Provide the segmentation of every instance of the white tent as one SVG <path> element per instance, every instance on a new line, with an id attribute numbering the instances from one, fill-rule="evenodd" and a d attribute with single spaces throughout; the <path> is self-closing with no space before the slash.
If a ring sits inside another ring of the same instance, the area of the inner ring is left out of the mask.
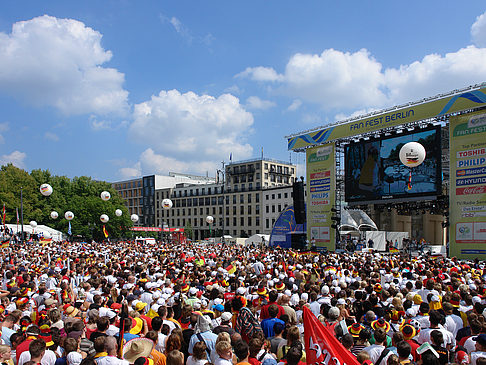
<path id="1" fill-rule="evenodd" d="M 260 234 L 255 234 L 245 240 L 245 244 L 246 246 L 251 245 L 262 245 L 262 244 L 266 246 L 268 245 L 270 239 L 270 235 Z"/>
<path id="2" fill-rule="evenodd" d="M 37 234 L 46 238 L 51 238 L 55 241 L 63 241 L 63 233 L 50 227 L 43 225 L 37 225 L 34 229 L 28 224 L 24 224 L 23 228 L 24 232 L 31 234 Z M 16 234 L 17 232 L 21 232 L 22 229 L 20 223 L 19 225 L 13 224 L 6 224 L 8 228 L 12 230 Z"/>

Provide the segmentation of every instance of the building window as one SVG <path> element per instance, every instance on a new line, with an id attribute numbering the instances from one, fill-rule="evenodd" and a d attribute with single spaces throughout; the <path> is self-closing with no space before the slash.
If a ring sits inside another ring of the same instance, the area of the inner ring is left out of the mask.
<path id="1" fill-rule="evenodd" d="M 237 218 L 235 217 L 233 217 L 233 226 L 237 226 Z"/>
<path id="2" fill-rule="evenodd" d="M 288 197 L 288 193 L 284 193 L 284 198 L 287 199 Z"/>
<path id="3" fill-rule="evenodd" d="M 236 206 L 233 206 L 233 215 L 236 215 Z"/>
<path id="4" fill-rule="evenodd" d="M 272 194 L 272 200 L 275 200 L 275 194 Z"/>
<path id="5" fill-rule="evenodd" d="M 268 163 L 265 163 L 264 165 L 264 169 L 267 170 L 268 170 Z"/>
<path id="6" fill-rule="evenodd" d="M 269 213 L 269 207 L 270 206 L 266 205 L 266 213 Z"/>
<path id="7" fill-rule="evenodd" d="M 278 212 L 281 212 L 281 206 L 282 205 L 278 204 Z"/>
<path id="8" fill-rule="evenodd" d="M 267 217 L 266 222 L 266 228 L 269 229 L 270 228 L 269 225 L 269 220 Z"/>
<path id="9" fill-rule="evenodd" d="M 278 199 L 281 199 L 281 193 L 278 193 L 277 197 L 278 195 Z"/>
<path id="10" fill-rule="evenodd" d="M 244 206 L 240 206 L 240 214 L 243 215 L 244 213 Z"/>
<path id="11" fill-rule="evenodd" d="M 225 198 L 225 202 L 228 206 L 229 202 L 229 198 L 231 197 L 227 196 Z"/>
<path id="12" fill-rule="evenodd" d="M 269 178 L 268 173 L 264 173 L 264 179 L 267 180 L 268 180 L 268 176 Z"/>
<path id="13" fill-rule="evenodd" d="M 266 194 L 266 200 L 269 200 L 269 196 L 270 195 Z"/>
<path id="14" fill-rule="evenodd" d="M 240 225 L 243 226 L 244 226 L 244 217 L 240 217 Z"/>
<path id="15" fill-rule="evenodd" d="M 251 203 L 252 198 L 251 200 L 251 194 L 248 194 L 248 203 Z"/>
<path id="16" fill-rule="evenodd" d="M 259 203 L 260 199 L 259 197 L 259 193 L 256 193 L 255 195 L 255 199 L 256 203 Z"/>
<path id="17" fill-rule="evenodd" d="M 272 205 L 272 213 L 275 213 L 275 205 Z"/>
<path id="18" fill-rule="evenodd" d="M 247 216 L 248 226 L 250 226 L 252 225 L 252 220 L 250 215 L 248 218 Z"/>
<path id="19" fill-rule="evenodd" d="M 255 222 L 256 226 L 260 226 L 260 217 L 257 216 L 255 219 Z"/>
<path id="20" fill-rule="evenodd" d="M 240 203 L 244 203 L 244 195 L 242 194 L 240 194 Z"/>
<path id="21" fill-rule="evenodd" d="M 260 207 L 261 206 L 257 205 L 255 207 L 256 212 L 255 212 L 257 215 L 260 214 Z"/>
<path id="22" fill-rule="evenodd" d="M 252 214 L 251 211 L 251 206 L 250 204 L 247 208 L 247 213 L 248 215 Z"/>
<path id="23" fill-rule="evenodd" d="M 231 225 L 229 223 L 229 218 L 226 218 L 226 226 L 227 226 Z"/>
<path id="24" fill-rule="evenodd" d="M 236 204 L 237 200 L 236 194 L 234 195 L 233 196 L 233 204 Z"/>
<path id="25" fill-rule="evenodd" d="M 225 214 L 228 215 L 229 215 L 229 208 L 227 205 L 225 208 Z"/>

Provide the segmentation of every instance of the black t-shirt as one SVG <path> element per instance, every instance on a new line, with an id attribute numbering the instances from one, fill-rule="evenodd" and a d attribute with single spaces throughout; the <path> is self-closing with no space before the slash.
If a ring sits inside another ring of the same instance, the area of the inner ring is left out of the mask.
<path id="1" fill-rule="evenodd" d="M 431 345 L 434 349 L 439 355 L 439 361 L 440 365 L 444 365 L 448 364 L 449 360 L 449 354 L 447 349 L 443 347 L 435 345 Z"/>

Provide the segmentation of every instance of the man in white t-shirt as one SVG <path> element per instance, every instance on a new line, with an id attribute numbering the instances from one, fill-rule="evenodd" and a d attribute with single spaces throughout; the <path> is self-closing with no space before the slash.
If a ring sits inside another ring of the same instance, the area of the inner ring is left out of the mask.
<path id="1" fill-rule="evenodd" d="M 478 336 L 472 338 L 476 341 L 476 351 L 470 354 L 471 362 L 472 365 L 476 365 L 479 358 L 486 358 L 486 334 L 481 334 Z"/>

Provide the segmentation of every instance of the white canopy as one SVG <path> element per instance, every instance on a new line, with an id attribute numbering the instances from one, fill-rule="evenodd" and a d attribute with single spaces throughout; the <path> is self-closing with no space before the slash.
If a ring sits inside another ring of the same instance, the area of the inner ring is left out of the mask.
<path id="1" fill-rule="evenodd" d="M 268 244 L 270 239 L 270 235 L 260 234 L 255 234 L 245 240 L 245 245 L 250 245 L 254 244 L 257 245 L 264 244 L 266 247 Z"/>
<path id="2" fill-rule="evenodd" d="M 37 225 L 34 229 L 28 224 L 24 224 L 23 231 L 30 234 L 34 233 L 47 238 L 51 238 L 55 241 L 63 241 L 63 233 L 50 227 L 43 225 Z M 21 232 L 22 229 L 20 223 L 19 225 L 13 224 L 5 224 L 10 229 L 16 234 L 17 232 Z"/>

